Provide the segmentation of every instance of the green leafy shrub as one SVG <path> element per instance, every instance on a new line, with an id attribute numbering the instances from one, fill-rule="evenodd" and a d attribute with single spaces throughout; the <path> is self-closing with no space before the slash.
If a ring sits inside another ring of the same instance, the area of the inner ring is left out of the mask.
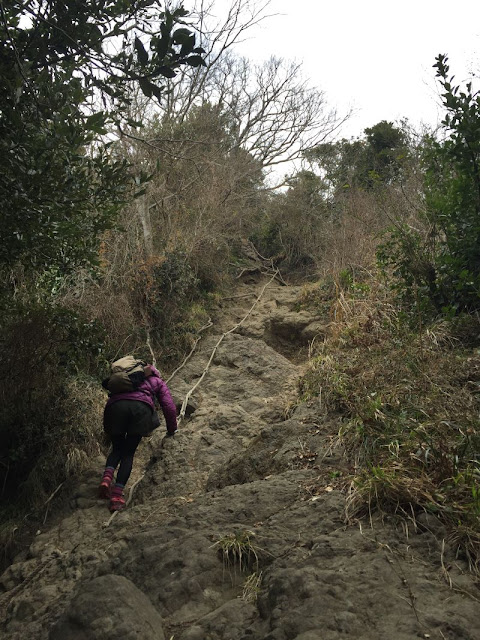
<path id="1" fill-rule="evenodd" d="M 442 96 L 446 114 L 442 123 L 446 136 L 445 140 L 426 139 L 423 151 L 425 178 L 425 208 L 423 232 L 404 226 L 398 226 L 392 230 L 390 240 L 380 247 L 379 258 L 382 265 L 392 269 L 396 288 L 404 302 L 414 300 L 422 311 L 428 308 L 438 314 L 449 315 L 480 310 L 480 135 L 480 95 L 472 89 L 472 84 L 468 83 L 464 89 L 453 84 L 453 77 L 449 77 L 449 68 L 446 55 L 439 55 L 436 60 L 437 76 L 443 91 Z"/>
<path id="2" fill-rule="evenodd" d="M 159 78 L 173 78 L 176 74 L 175 69 L 187 65 L 195 68 L 204 64 L 201 54 L 205 52 L 195 44 L 196 35 L 187 28 L 175 29 L 178 24 L 186 25 L 187 12 L 180 6 L 171 11 L 167 8 L 159 14 L 155 0 L 145 0 L 140 3 L 104 2 L 95 5 L 54 1 L 37 3 L 35 10 L 29 5 L 17 2 L 2 3 L 0 27 L 1 48 L 0 65 L 0 202 L 2 209 L 2 223 L 0 227 L 0 265 L 12 266 L 19 261 L 33 271 L 58 266 L 64 272 L 96 261 L 99 235 L 106 229 L 114 227 L 119 208 L 132 197 L 133 185 L 127 161 L 112 153 L 111 142 L 100 142 L 110 125 L 130 124 L 131 87 L 136 85 L 148 97 L 160 98 L 164 88 L 157 85 Z"/>
<path id="3" fill-rule="evenodd" d="M 3 364 L 0 376 L 0 401 L 2 405 L 0 420 L 0 483 L 4 499 L 23 499 L 24 503 L 33 505 L 65 478 L 67 471 L 76 470 L 90 453 L 99 452 L 98 437 L 100 431 L 99 408 L 103 402 L 103 394 L 97 381 L 78 372 L 95 372 L 102 349 L 102 335 L 99 329 L 73 312 L 66 309 L 44 304 L 22 304 L 11 305 L 3 316 L 1 326 L 0 356 Z"/>
<path id="4" fill-rule="evenodd" d="M 391 227 L 384 235 L 385 239 L 379 246 L 377 250 L 377 258 L 379 266 L 383 274 L 389 281 L 391 288 L 397 296 L 397 300 L 410 315 L 410 319 L 416 323 L 419 318 L 433 318 L 442 308 L 434 264 L 434 248 L 427 237 L 419 231 L 399 222 L 395 227 Z"/>

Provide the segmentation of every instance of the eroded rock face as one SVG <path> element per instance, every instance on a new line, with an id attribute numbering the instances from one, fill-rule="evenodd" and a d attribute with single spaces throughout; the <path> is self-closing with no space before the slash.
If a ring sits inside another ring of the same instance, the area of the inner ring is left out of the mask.
<path id="1" fill-rule="evenodd" d="M 95 496 L 103 460 L 94 460 L 70 497 L 71 510 L 55 523 L 48 523 L 0 579 L 1 637 L 7 640 L 125 640 L 136 639 L 215 640 L 409 640 L 428 637 L 440 640 L 479 640 L 478 603 L 467 594 L 479 595 L 463 559 L 455 557 L 455 549 L 441 545 L 445 532 L 436 518 L 422 517 L 406 538 L 403 528 L 393 520 L 374 520 L 348 526 L 345 521 L 346 481 L 350 470 L 336 440 L 341 417 L 325 415 L 320 399 L 295 406 L 296 380 L 301 370 L 301 352 L 306 342 L 322 332 L 328 319 L 295 310 L 299 289 L 272 285 L 242 325 L 219 343 L 210 367 L 196 393 L 192 412 L 175 437 L 162 441 L 160 431 L 142 444 L 135 463 L 132 483 L 144 475 L 128 508 L 111 520 L 105 504 Z M 179 400 L 201 376 L 219 338 L 246 315 L 261 288 L 244 288 L 245 296 L 225 312 L 216 331 L 202 340 L 196 353 L 170 385 Z M 452 590 L 442 576 L 445 567 L 457 588 Z"/>
<path id="2" fill-rule="evenodd" d="M 319 313 L 305 309 L 298 310 L 298 297 L 301 289 L 295 287 L 271 287 L 261 305 L 253 311 L 247 322 L 238 329 L 238 334 L 261 340 L 276 351 L 295 363 L 299 362 L 306 357 L 309 343 L 314 339 L 322 339 L 325 335 L 328 327 L 329 319 Z"/>
<path id="3" fill-rule="evenodd" d="M 105 575 L 86 582 L 80 583 L 65 613 L 53 627 L 49 635 L 49 640 L 118 640 L 118 638 L 131 639 L 141 638 L 145 640 L 164 640 L 162 619 L 143 592 L 138 589 L 132 582 L 123 577 L 115 575 Z"/>

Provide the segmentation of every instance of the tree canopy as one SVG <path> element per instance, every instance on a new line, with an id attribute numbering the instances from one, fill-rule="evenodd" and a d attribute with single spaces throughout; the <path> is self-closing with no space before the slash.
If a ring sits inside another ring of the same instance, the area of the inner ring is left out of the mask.
<path id="1" fill-rule="evenodd" d="M 380 255 L 382 263 L 393 268 L 399 279 L 398 290 L 407 301 L 418 297 L 423 304 L 429 303 L 437 314 L 456 314 L 464 312 L 478 312 L 480 303 L 480 95 L 469 81 L 464 87 L 454 82 L 446 55 L 438 55 L 434 66 L 441 89 L 445 116 L 442 122 L 443 139 L 427 138 L 423 151 L 423 158 L 426 232 L 422 233 L 408 226 L 401 226 L 393 230 L 391 240 L 381 248 Z"/>
<path id="2" fill-rule="evenodd" d="M 307 152 L 307 157 L 321 168 L 325 178 L 335 190 L 342 189 L 346 187 L 357 187 L 368 190 L 381 186 L 389 185 L 401 178 L 409 153 L 408 137 L 404 127 L 387 121 L 382 121 L 364 130 L 364 137 L 350 140 L 344 139 L 334 143 L 325 143 L 317 146 Z"/>
<path id="3" fill-rule="evenodd" d="M 27 270 L 58 269 L 64 272 L 95 260 L 99 233 L 113 225 L 118 208 L 132 192 L 132 183 L 126 162 L 118 157 L 104 137 L 108 127 L 127 121 L 132 86 L 137 85 L 149 97 L 161 98 L 164 87 L 159 82 L 174 75 L 181 65 L 199 66 L 203 64 L 203 49 L 197 46 L 195 35 L 184 21 L 188 13 L 181 6 L 172 11 L 162 8 L 157 0 L 126 1 L 122 0 L 82 1 L 36 0 L 5 2 L 0 0 L 0 195 L 1 211 L 0 240 L 0 267 L 10 267 L 19 261 Z"/>

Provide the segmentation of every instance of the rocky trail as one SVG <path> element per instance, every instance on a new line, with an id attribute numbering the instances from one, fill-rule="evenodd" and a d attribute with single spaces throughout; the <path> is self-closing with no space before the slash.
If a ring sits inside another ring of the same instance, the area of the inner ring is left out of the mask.
<path id="1" fill-rule="evenodd" d="M 188 412 L 176 437 L 162 440 L 163 432 L 142 443 L 131 484 L 137 483 L 129 507 L 111 519 L 105 503 L 95 497 L 104 459 L 93 460 L 62 515 L 49 518 L 28 549 L 24 550 L 0 578 L 1 639 L 18 640 L 338 640 L 349 637 L 361 640 L 417 639 L 480 640 L 480 592 L 454 548 L 443 542 L 445 532 L 436 518 L 418 517 L 417 526 L 406 527 L 393 519 L 370 518 L 347 525 L 345 518 L 347 463 L 337 443 L 338 417 L 325 414 L 319 399 L 296 405 L 296 381 L 308 356 L 308 342 L 325 331 L 329 320 L 296 308 L 300 288 L 265 280 L 244 282 L 231 300 L 224 303 L 223 317 L 200 342 L 195 353 L 168 385 L 180 401 L 200 379 L 217 343 L 210 367 L 189 402 Z M 242 324 L 232 333 L 226 333 L 244 318 Z"/>

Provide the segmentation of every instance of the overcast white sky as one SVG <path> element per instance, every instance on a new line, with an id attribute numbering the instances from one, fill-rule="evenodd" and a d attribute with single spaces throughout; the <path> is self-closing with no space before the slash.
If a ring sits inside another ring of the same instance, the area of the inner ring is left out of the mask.
<path id="1" fill-rule="evenodd" d="M 313 85 L 325 91 L 328 103 L 344 113 L 350 105 L 356 112 L 341 132 L 344 137 L 360 135 L 365 128 L 385 119 L 392 121 L 406 117 L 415 125 L 423 122 L 435 126 L 443 111 L 438 109 L 437 87 L 433 65 L 437 54 L 445 53 L 449 55 L 450 69 L 458 81 L 468 79 L 472 73 L 480 74 L 480 0 L 404 0 L 400 3 L 384 0 L 272 0 L 268 10 L 269 14 L 281 14 L 269 18 L 248 32 L 248 40 L 236 51 L 254 60 L 262 60 L 274 55 L 303 62 L 305 75 Z"/>

